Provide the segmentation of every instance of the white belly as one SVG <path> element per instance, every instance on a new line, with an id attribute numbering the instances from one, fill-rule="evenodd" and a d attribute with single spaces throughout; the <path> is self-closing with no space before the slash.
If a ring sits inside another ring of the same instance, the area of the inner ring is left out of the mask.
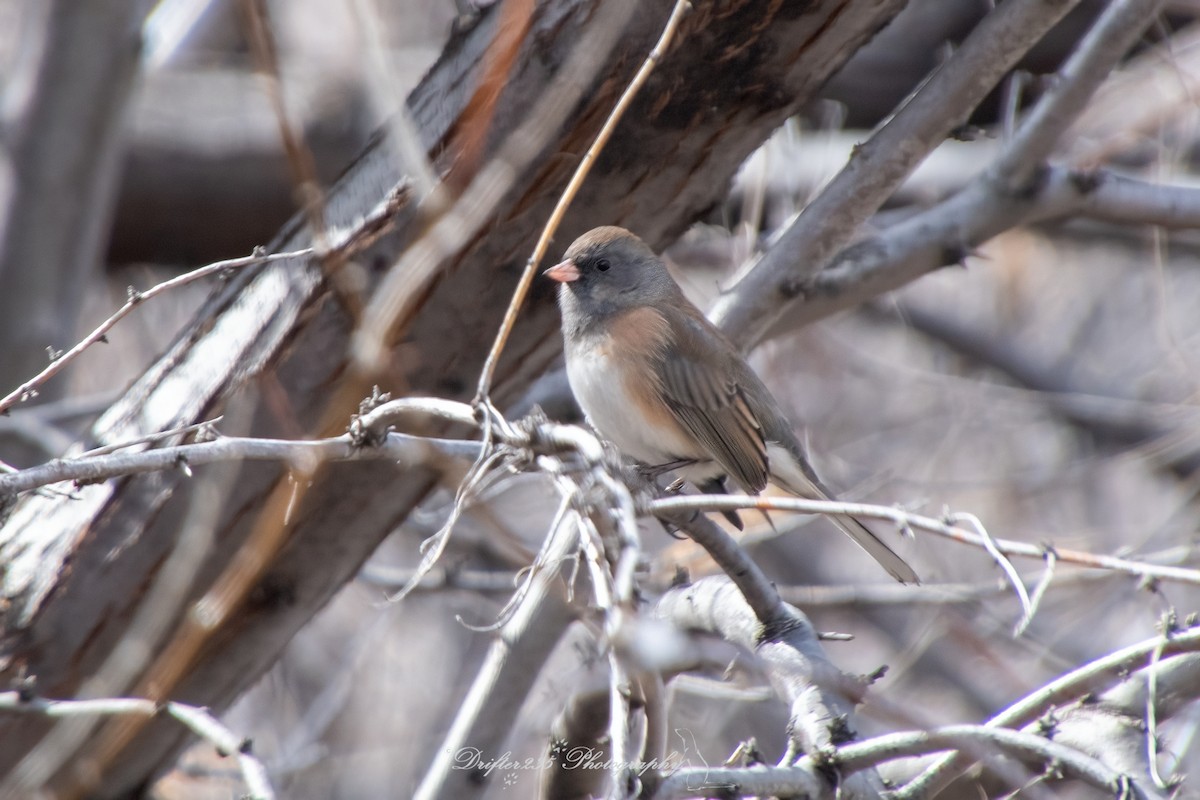
<path id="1" fill-rule="evenodd" d="M 696 445 L 680 431 L 650 424 L 643 414 L 636 413 L 638 406 L 626 387 L 623 375 L 609 347 L 591 344 L 577 348 L 567 358 L 568 379 L 576 399 L 593 427 L 626 455 L 651 466 L 664 464 L 674 460 L 697 456 Z"/>

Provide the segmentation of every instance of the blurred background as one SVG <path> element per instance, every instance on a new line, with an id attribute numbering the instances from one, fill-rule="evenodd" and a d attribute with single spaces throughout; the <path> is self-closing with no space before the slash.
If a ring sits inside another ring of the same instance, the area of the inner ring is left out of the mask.
<path id="1" fill-rule="evenodd" d="M 949 509 L 977 515 L 995 537 L 1194 567 L 1200 454 L 1200 235 L 1086 221 L 1062 221 L 1015 229 L 907 288 L 763 345 L 752 361 L 803 430 L 821 470 L 846 499 L 895 504 L 936 517 Z M 226 723 L 253 740 L 283 797 L 400 798 L 412 791 L 476 670 L 490 637 L 468 626 L 489 623 L 509 595 L 516 571 L 545 535 L 552 512 L 535 477 L 498 485 L 458 528 L 448 569 L 467 563 L 475 546 L 499 550 L 490 579 L 465 566 L 463 586 L 432 586 L 393 606 L 384 597 L 409 574 L 416 542 L 438 528 L 450 506 L 449 493 L 425 504 L 290 646 L 275 668 L 226 715 Z M 47 348 L 66 348 L 124 302 L 128 285 L 143 290 L 175 274 L 267 244 L 297 210 L 295 188 L 270 98 L 252 63 L 236 7 L 227 0 L 162 0 L 146 22 L 142 74 L 135 84 L 117 175 L 119 200 L 102 226 L 105 257 L 68 276 L 43 269 L 44 281 L 15 282 L 11 260 L 1 275 L 0 380 L 6 392 L 45 364 Z M 920 534 L 900 546 L 928 586 L 905 597 L 873 563 L 824 522 L 775 517 L 775 528 L 747 514 L 750 551 L 819 629 L 853 633 L 854 641 L 826 645 L 834 661 L 851 674 L 891 667 L 877 690 L 910 711 L 906 721 L 865 710 L 865 735 L 904 726 L 980 720 L 1059 674 L 1111 650 L 1155 635 L 1164 612 L 1197 609 L 1195 585 L 1152 582 L 1060 564 L 1028 631 L 1013 638 L 1020 608 L 986 552 Z M 704 308 L 989 10 L 984 0 L 915 0 L 829 83 L 822 95 L 746 161 L 728 198 L 666 252 L 671 267 L 694 300 Z M 1059 160 L 1082 167 L 1104 165 L 1173 185 L 1193 185 L 1200 129 L 1200 3 L 1176 1 L 1095 100 L 1064 143 Z M 358 16 L 351 1 L 281 0 L 269 4 L 279 48 L 281 86 L 295 127 L 311 149 L 320 181 L 328 187 L 352 163 L 382 121 Z M 0 419 L 0 459 L 21 467 L 57 457 L 180 330 L 210 289 L 196 283 L 144 305 L 35 400 Z M 944 199 L 988 166 L 1019 112 L 1037 97 L 1104 3 L 1084 1 L 1022 64 L 955 139 L 936 151 L 882 213 L 893 220 Z M 750 685 L 735 694 L 701 681 L 673 686 L 675 746 L 718 764 L 750 736 L 773 762 L 785 746 L 786 709 Z M 375 4 L 397 85 L 407 92 L 437 57 L 451 30 L 480 12 L 467 0 L 391 0 Z M 536 756 L 566 695 L 601 674 L 586 635 L 564 641 L 515 725 L 514 756 Z M 235 766 L 197 745 L 154 790 L 158 798 L 231 797 L 239 787 Z M 18 92 L 37 3 L 0 0 L 0 69 L 7 101 Z M 680 563 L 697 576 L 714 569 L 689 546 L 647 526 L 651 588 L 663 589 Z M 1165 770 L 1196 771 L 1192 742 L 1200 714 L 1195 709 L 1170 721 L 1164 732 Z M 492 796 L 533 796 L 536 773 L 519 770 L 493 785 Z M 564 419 L 573 412 L 554 376 L 529 396 Z M 1032 587 L 1048 564 L 1029 559 L 1016 565 Z"/>

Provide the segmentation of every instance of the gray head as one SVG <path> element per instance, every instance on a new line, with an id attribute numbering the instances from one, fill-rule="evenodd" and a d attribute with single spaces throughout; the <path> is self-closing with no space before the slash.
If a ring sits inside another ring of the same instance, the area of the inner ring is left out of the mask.
<path id="1" fill-rule="evenodd" d="M 565 325 L 584 327 L 611 315 L 637 307 L 662 304 L 680 296 L 680 291 L 663 263 L 643 241 L 627 230 L 613 226 L 597 227 L 580 236 L 567 250 L 561 263 L 545 272 L 546 276 L 560 282 L 559 301 L 563 312 Z"/>

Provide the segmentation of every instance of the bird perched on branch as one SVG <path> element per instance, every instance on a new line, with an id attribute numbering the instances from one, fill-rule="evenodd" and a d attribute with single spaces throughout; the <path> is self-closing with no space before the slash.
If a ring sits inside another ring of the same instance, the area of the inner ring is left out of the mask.
<path id="1" fill-rule="evenodd" d="M 577 239 L 568 249 L 562 262 L 543 273 L 561 284 L 559 293 L 568 377 L 574 395 L 594 428 L 625 454 L 651 467 L 669 467 L 704 491 L 722 491 L 727 476 L 749 494 L 758 494 L 770 482 L 794 495 L 812 499 L 834 499 L 810 465 L 802 445 L 772 395 L 729 340 L 684 295 L 659 258 L 645 243 L 626 229 L 611 226 L 595 228 Z M 900 582 L 917 583 L 918 577 L 911 567 L 872 531 L 851 516 L 834 516 L 832 520 Z"/>

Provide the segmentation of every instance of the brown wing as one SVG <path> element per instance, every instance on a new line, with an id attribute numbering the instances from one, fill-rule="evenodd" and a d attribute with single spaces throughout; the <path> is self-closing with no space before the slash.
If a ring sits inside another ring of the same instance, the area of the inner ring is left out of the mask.
<path id="1" fill-rule="evenodd" d="M 720 369 L 694 359 L 676 349 L 664 353 L 659 376 L 666 404 L 684 427 L 746 492 L 756 493 L 765 488 L 768 478 L 767 448 L 761 425 L 748 404 L 741 388 Z"/>

